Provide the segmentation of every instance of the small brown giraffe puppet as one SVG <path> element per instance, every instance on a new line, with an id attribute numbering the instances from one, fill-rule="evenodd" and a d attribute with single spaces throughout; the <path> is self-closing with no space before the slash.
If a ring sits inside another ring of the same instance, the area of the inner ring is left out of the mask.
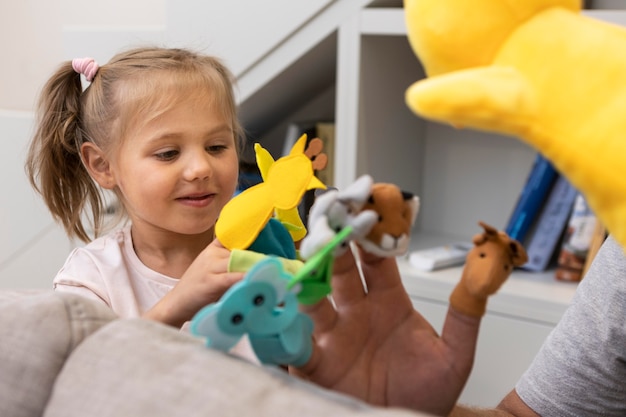
<path id="1" fill-rule="evenodd" d="M 482 222 L 478 222 L 484 229 L 483 233 L 478 234 L 473 237 L 474 246 L 468 254 L 461 278 L 451 294 L 450 299 L 451 307 L 463 314 L 476 317 L 481 317 L 485 314 L 488 297 L 496 292 L 509 276 L 515 267 L 523 265 L 528 259 L 526 251 L 519 242 L 511 238 L 504 232 L 496 229 Z"/>

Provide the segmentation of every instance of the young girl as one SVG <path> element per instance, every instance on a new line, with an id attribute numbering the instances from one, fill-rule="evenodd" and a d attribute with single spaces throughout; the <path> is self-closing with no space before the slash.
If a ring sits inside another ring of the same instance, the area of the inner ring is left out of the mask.
<path id="1" fill-rule="evenodd" d="M 234 194 L 238 175 L 238 155 L 242 137 L 237 117 L 231 73 L 216 59 L 181 49 L 141 48 L 118 54 L 100 68 L 93 59 L 78 59 L 62 64 L 43 89 L 38 107 L 38 123 L 27 161 L 27 169 L 31 183 L 43 197 L 54 218 L 62 223 L 69 236 L 89 242 L 88 226 L 93 227 L 95 238 L 100 234 L 106 209 L 103 190 L 111 190 L 120 202 L 120 208 L 129 220 L 127 225 L 73 251 L 54 280 L 55 290 L 76 293 L 105 303 L 121 317 L 143 317 L 180 327 L 202 307 L 217 300 L 230 286 L 242 278 L 242 273 L 226 273 L 230 252 L 214 240 L 214 226 L 221 209 Z M 83 92 L 81 74 L 90 84 Z"/>

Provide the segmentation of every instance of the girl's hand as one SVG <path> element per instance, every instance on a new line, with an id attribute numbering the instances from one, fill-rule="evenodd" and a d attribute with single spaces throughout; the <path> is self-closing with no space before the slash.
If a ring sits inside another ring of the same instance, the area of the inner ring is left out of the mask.
<path id="1" fill-rule="evenodd" d="M 234 284 L 242 279 L 244 274 L 240 272 L 227 272 L 230 255 L 230 251 L 216 239 L 202 251 L 185 272 L 176 286 L 167 294 L 150 310 L 145 313 L 143 317 L 181 328 L 184 323 L 190 320 L 202 308 L 208 304 L 215 302 Z"/>
<path id="2" fill-rule="evenodd" d="M 367 292 L 363 286 L 353 254 L 349 251 L 335 260 L 332 297 L 334 305 L 327 299 L 305 309 L 315 323 L 314 333 L 315 345 L 310 361 L 303 367 L 292 372 L 328 388 L 343 392 L 376 405 L 399 406 L 444 415 L 450 411 L 456 402 L 471 370 L 480 319 L 471 318 L 449 310 L 441 338 L 432 327 L 414 308 L 402 284 L 395 258 L 380 258 L 360 251 L 361 264 Z"/>

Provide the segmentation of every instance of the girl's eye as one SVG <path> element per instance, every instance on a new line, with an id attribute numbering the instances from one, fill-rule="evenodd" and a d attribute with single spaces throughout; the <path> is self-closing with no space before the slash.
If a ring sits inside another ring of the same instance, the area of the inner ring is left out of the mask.
<path id="1" fill-rule="evenodd" d="M 155 156 L 158 160 L 167 161 L 174 159 L 178 154 L 178 151 L 173 150 L 169 150 L 169 151 L 160 152 L 156 154 L 155 155 Z"/>
<path id="2" fill-rule="evenodd" d="M 206 148 L 209 153 L 218 153 L 222 152 L 227 149 L 227 146 L 221 145 L 213 145 Z"/>

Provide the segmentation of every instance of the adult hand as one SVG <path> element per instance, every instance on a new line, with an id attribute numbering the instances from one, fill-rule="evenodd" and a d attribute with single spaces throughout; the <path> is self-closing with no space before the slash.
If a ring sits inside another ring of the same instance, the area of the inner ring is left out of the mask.
<path id="1" fill-rule="evenodd" d="M 304 366 L 293 372 L 322 386 L 348 394 L 376 405 L 404 407 L 446 416 L 456 402 L 466 382 L 472 367 L 480 319 L 469 317 L 449 309 L 441 338 L 424 317 L 415 310 L 402 284 L 395 258 L 381 258 L 359 251 L 363 276 L 367 290 L 365 290 L 352 251 L 348 252 L 335 260 L 332 282 L 332 301 L 325 299 L 314 305 L 304 307 L 304 311 L 314 320 L 315 345 L 311 360 Z"/>

